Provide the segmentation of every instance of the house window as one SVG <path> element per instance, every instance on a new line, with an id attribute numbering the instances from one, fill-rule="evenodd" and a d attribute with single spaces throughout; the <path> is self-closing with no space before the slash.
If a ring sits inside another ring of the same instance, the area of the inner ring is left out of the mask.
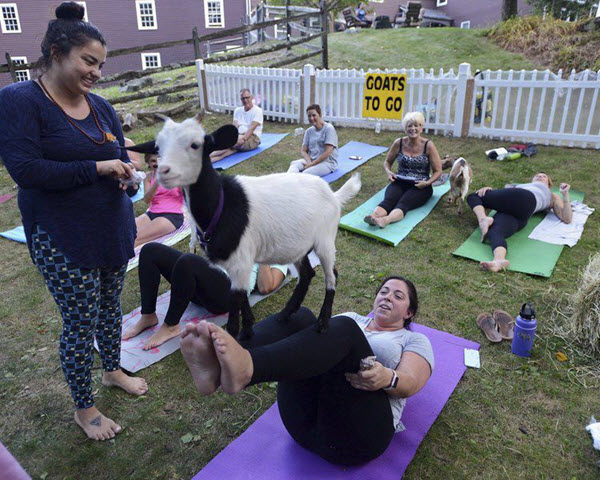
<path id="1" fill-rule="evenodd" d="M 0 24 L 2 33 L 21 33 L 21 30 L 17 6 L 15 3 L 0 3 Z"/>
<path id="2" fill-rule="evenodd" d="M 30 80 L 30 70 L 15 70 L 16 77 L 16 81 L 21 82 Z M 27 57 L 23 56 L 18 57 L 12 57 L 11 59 L 14 65 L 22 65 L 27 63 Z"/>
<path id="3" fill-rule="evenodd" d="M 470 21 L 463 21 L 462 23 L 461 21 L 460 28 L 463 29 L 470 29 Z"/>
<path id="4" fill-rule="evenodd" d="M 204 0 L 205 18 L 205 22 L 206 28 L 222 28 L 225 26 L 224 21 L 223 0 Z"/>
<path id="5" fill-rule="evenodd" d="M 448 2 L 448 0 L 437 0 L 436 5 L 438 7 L 446 6 Z"/>
<path id="6" fill-rule="evenodd" d="M 78 2 L 75 2 L 84 7 L 85 10 L 83 19 L 85 22 L 89 22 L 87 6 L 85 1 L 76 1 Z"/>
<path id="7" fill-rule="evenodd" d="M 154 0 L 136 0 L 136 6 L 138 29 L 141 30 L 153 30 L 158 28 L 157 25 L 156 11 L 155 4 Z"/>
<path id="8" fill-rule="evenodd" d="M 141 56 L 142 62 L 142 66 L 143 70 L 161 67 L 161 58 L 160 53 L 156 52 L 157 53 L 142 53 Z"/>

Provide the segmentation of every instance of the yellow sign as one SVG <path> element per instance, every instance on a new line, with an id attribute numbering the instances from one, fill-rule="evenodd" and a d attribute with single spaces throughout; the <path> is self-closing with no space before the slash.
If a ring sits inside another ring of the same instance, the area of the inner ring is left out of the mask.
<path id="1" fill-rule="evenodd" d="M 375 118 L 398 119 L 402 119 L 407 78 L 405 74 L 389 74 L 367 73 L 366 77 L 362 110 L 362 118 Z"/>

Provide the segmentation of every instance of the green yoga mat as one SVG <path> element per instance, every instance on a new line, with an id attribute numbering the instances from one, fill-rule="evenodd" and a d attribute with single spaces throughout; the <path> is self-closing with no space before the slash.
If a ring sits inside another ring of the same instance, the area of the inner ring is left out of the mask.
<path id="1" fill-rule="evenodd" d="M 391 224 L 383 229 L 377 227 L 371 226 L 364 222 L 364 217 L 372 213 L 376 206 L 383 200 L 384 196 L 385 188 L 380 191 L 356 209 L 342 217 L 340 221 L 340 227 L 347 230 L 372 238 L 393 246 L 397 246 L 410 232 L 410 231 L 428 215 L 438 202 L 442 195 L 448 192 L 450 188 L 449 182 L 433 188 L 433 195 L 424 205 L 414 210 L 409 211 L 403 219 L 399 222 Z"/>
<path id="2" fill-rule="evenodd" d="M 509 270 L 544 277 L 550 277 L 564 247 L 563 245 L 557 245 L 527 238 L 533 230 L 545 217 L 546 213 L 539 213 L 532 216 L 527 224 L 523 229 L 507 239 L 507 258 L 510 262 Z M 493 260 L 493 254 L 489 243 L 481 243 L 480 239 L 481 235 L 478 227 L 472 234 L 453 254 L 480 262 Z M 570 195 L 571 200 L 583 201 L 585 193 L 571 190 Z M 552 189 L 556 194 L 559 190 Z"/>

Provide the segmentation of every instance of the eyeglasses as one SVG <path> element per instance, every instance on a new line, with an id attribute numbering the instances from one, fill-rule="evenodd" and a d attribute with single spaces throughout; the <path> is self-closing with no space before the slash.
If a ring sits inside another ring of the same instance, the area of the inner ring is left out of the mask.
<path id="1" fill-rule="evenodd" d="M 249 96 L 241 96 L 243 97 L 239 97 L 243 100 L 247 100 L 253 97 Z"/>

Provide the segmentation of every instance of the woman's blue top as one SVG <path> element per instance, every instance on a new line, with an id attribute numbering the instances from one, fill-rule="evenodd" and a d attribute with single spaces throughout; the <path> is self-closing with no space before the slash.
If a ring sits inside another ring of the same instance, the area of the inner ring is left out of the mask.
<path id="1" fill-rule="evenodd" d="M 96 161 L 116 159 L 129 162 L 127 152 L 118 146 L 124 144 L 122 129 L 115 111 L 107 101 L 93 93 L 88 95 L 103 130 L 112 133 L 117 139 L 113 142 L 107 141 L 101 145 L 95 144 L 68 121 L 65 115 L 43 92 L 40 86 L 32 80 L 13 84 L 0 90 L 0 155 L 9 173 L 19 187 L 18 201 L 28 245 L 31 245 L 32 228 L 36 223 L 46 230 L 64 255 L 80 268 L 113 268 L 125 264 L 134 254 L 133 246 L 136 233 L 133 207 L 127 193 L 119 188 L 119 182 L 108 176 L 97 176 Z M 73 120 L 89 135 L 99 142 L 103 139 L 91 113 L 85 120 Z"/>

